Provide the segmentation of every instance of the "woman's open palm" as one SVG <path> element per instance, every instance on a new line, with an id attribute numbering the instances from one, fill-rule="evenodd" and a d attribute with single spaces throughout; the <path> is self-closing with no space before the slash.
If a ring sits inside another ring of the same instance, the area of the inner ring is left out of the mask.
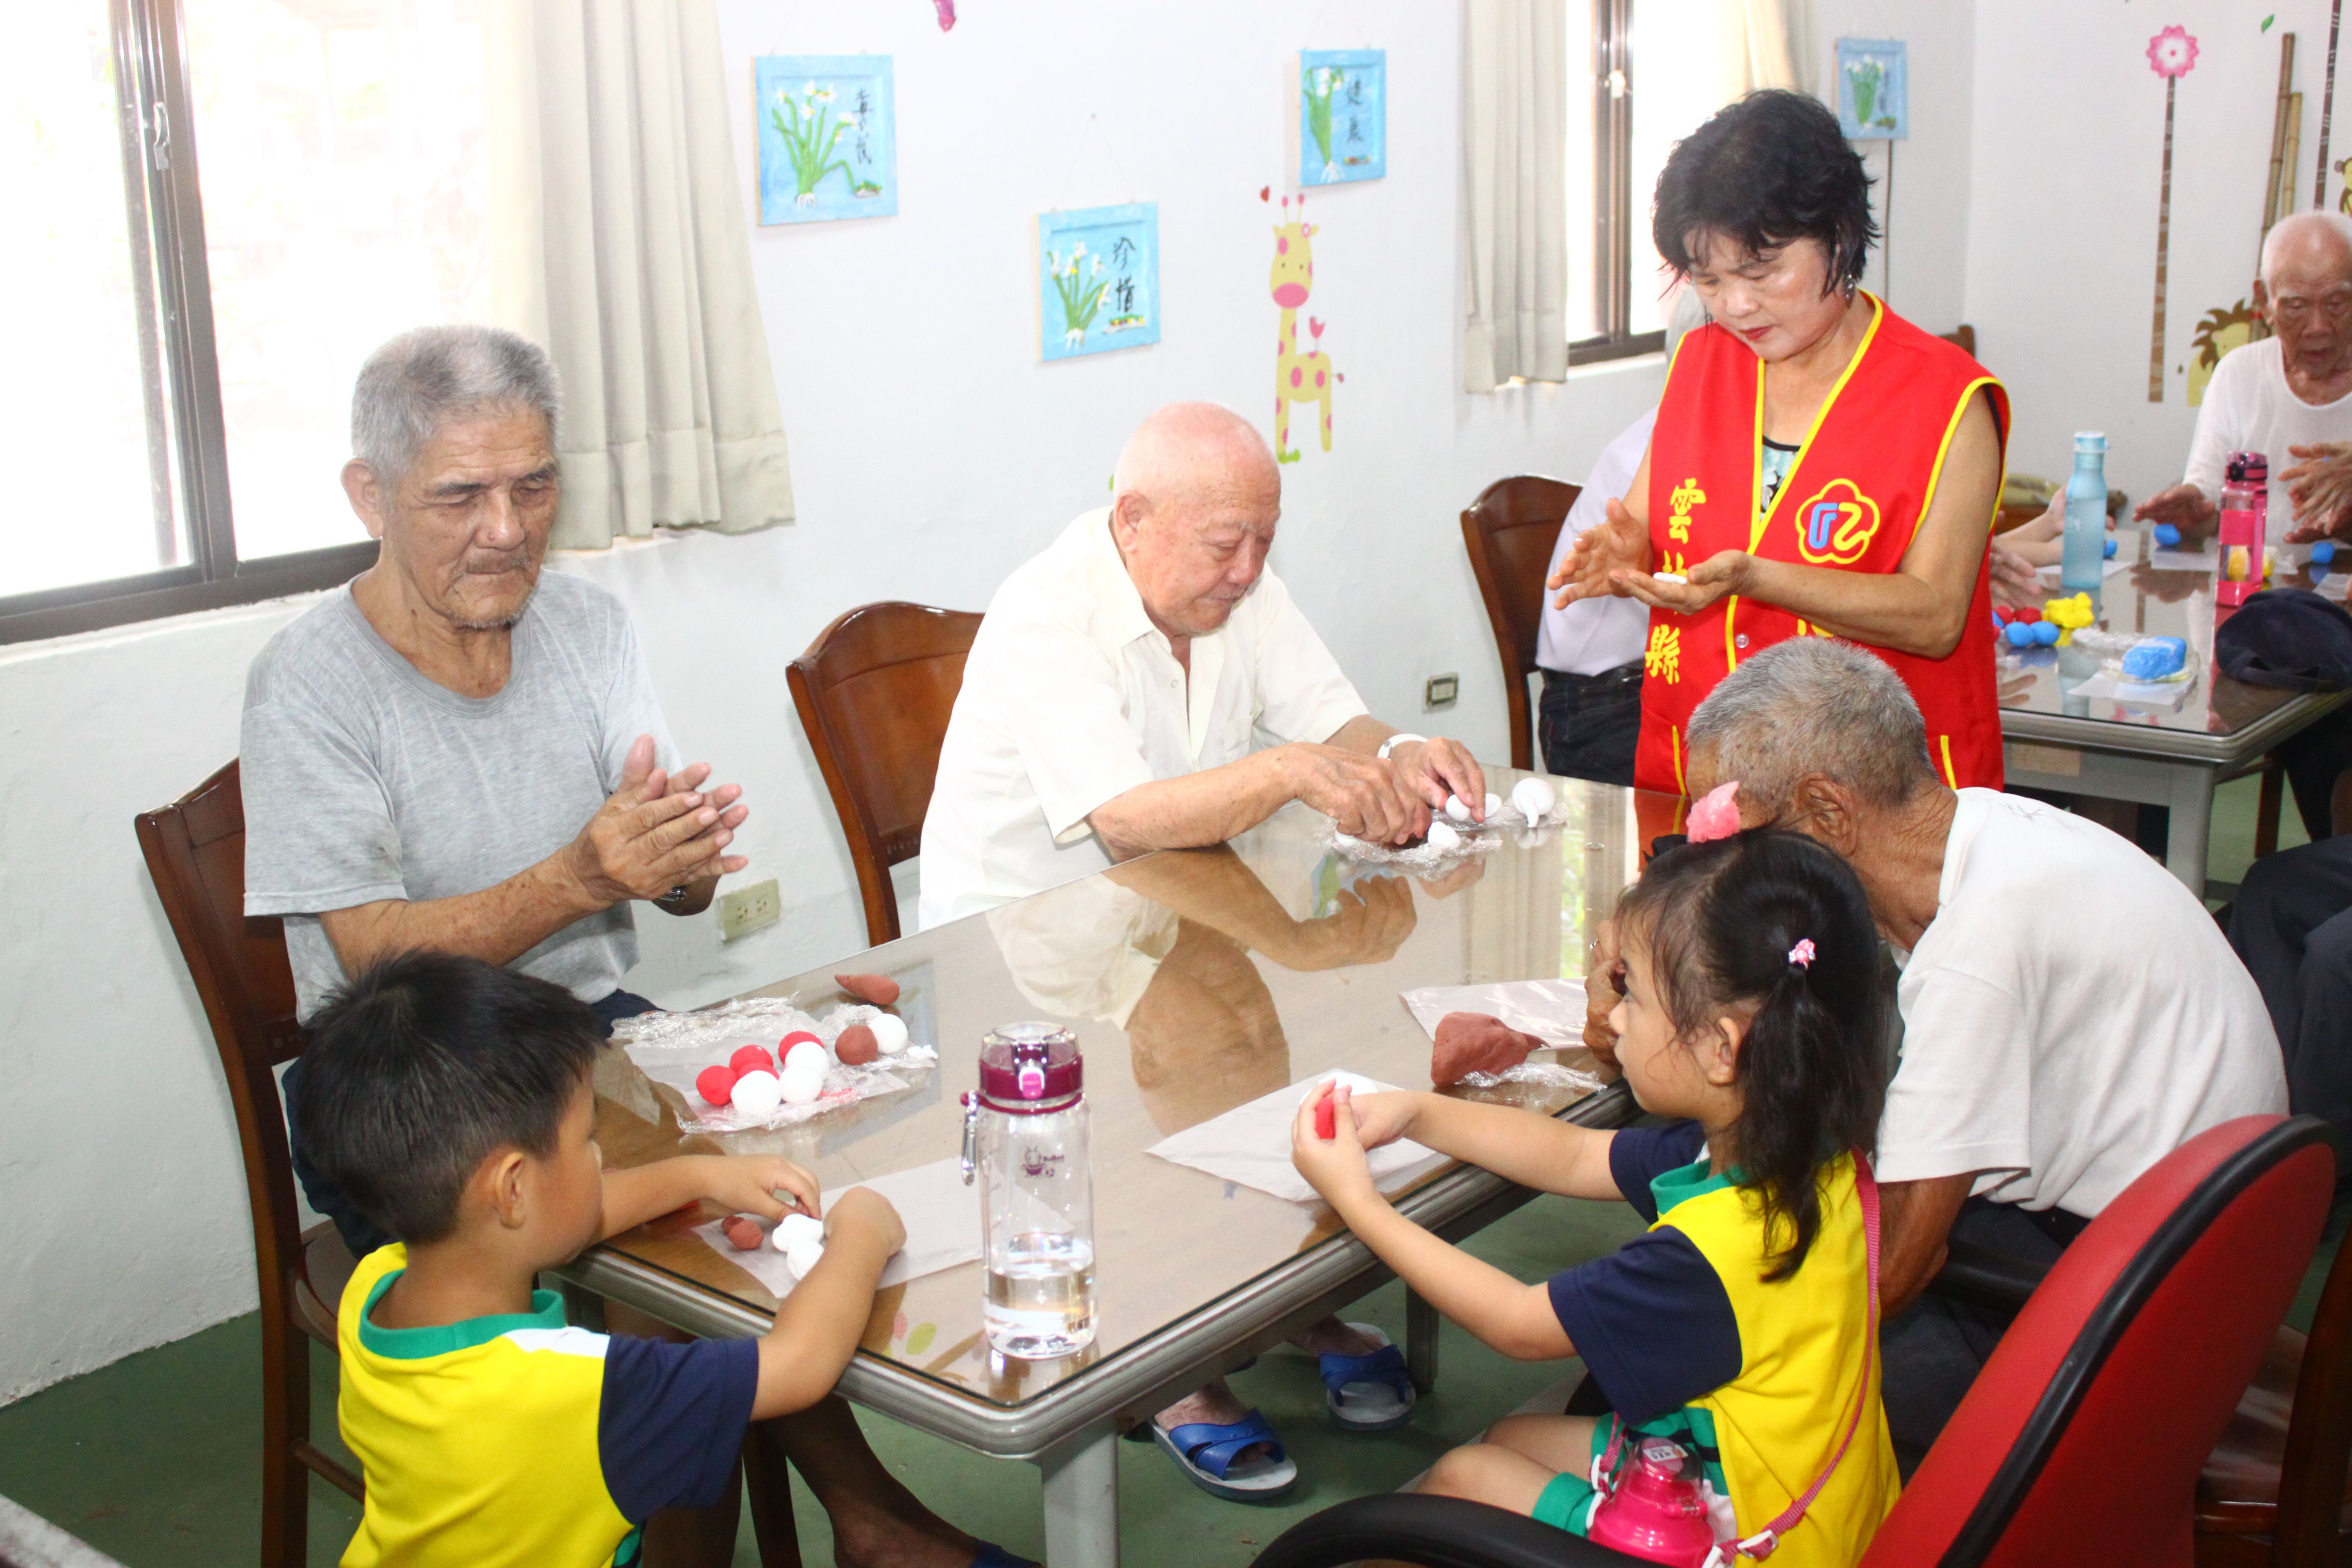
<path id="1" fill-rule="evenodd" d="M 1609 574 L 1621 568 L 1648 573 L 1652 563 L 1647 528 L 1620 500 L 1612 499 L 1606 503 L 1606 520 L 1578 536 L 1569 555 L 1547 582 L 1548 589 L 1566 589 L 1554 603 L 1558 608 L 1578 600 L 1612 595 L 1623 596 L 1626 590 L 1613 584 Z"/>

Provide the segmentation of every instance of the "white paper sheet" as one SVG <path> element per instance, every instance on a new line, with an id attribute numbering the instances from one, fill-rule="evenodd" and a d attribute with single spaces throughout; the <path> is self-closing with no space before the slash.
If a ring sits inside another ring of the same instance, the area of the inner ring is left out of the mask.
<path id="1" fill-rule="evenodd" d="M 1537 1036 L 1554 1047 L 1581 1047 L 1587 1005 L 1586 987 L 1580 979 L 1545 979 L 1469 985 L 1418 988 L 1400 993 L 1402 1000 L 1433 1041 L 1438 1023 L 1448 1014 L 1461 1010 L 1495 1016 L 1510 1028 Z"/>
<path id="2" fill-rule="evenodd" d="M 2187 550 L 2152 546 L 2147 564 L 2154 570 L 2215 572 L 2218 559 L 2217 552 L 2209 549 Z"/>
<path id="3" fill-rule="evenodd" d="M 1290 1161 L 1291 1125 L 1300 1103 L 1328 1079 L 1339 1079 L 1359 1095 L 1394 1089 L 1392 1086 L 1345 1070 L 1324 1074 L 1307 1083 L 1288 1086 L 1170 1137 L 1147 1151 L 1151 1154 L 1295 1203 L 1319 1202 L 1317 1194 Z M 1400 1141 L 1371 1152 L 1367 1158 L 1376 1186 L 1391 1193 L 1447 1163 L 1447 1157 L 1411 1141 Z"/>
<path id="4" fill-rule="evenodd" d="M 849 1186 L 865 1186 L 888 1199 L 899 1213 L 907 1230 L 907 1243 L 884 1268 L 878 1283 L 885 1288 L 980 1258 L 982 1251 L 978 1188 L 962 1184 L 960 1161 L 950 1158 L 871 1180 L 860 1181 L 822 1194 L 826 1205 Z M 695 1229 L 716 1250 L 751 1273 L 780 1300 L 797 1282 L 783 1254 L 766 1242 L 751 1252 L 738 1252 L 724 1236 L 718 1221 Z"/>

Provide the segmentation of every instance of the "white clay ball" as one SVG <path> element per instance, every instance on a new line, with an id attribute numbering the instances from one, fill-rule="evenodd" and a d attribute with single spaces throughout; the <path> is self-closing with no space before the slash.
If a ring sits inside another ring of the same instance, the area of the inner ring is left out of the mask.
<path id="1" fill-rule="evenodd" d="M 784 1104 L 800 1105 L 811 1103 L 819 1098 L 823 1089 L 824 1076 L 823 1069 L 808 1070 L 799 1068 L 787 1068 L 779 1082 L 780 1099 Z"/>
<path id="2" fill-rule="evenodd" d="M 1470 806 L 1455 795 L 1449 794 L 1444 805 L 1445 815 L 1455 822 L 1467 822 L 1472 816 Z"/>
<path id="3" fill-rule="evenodd" d="M 883 1013 L 867 1021 L 875 1037 L 877 1049 L 884 1057 L 898 1054 L 906 1048 L 909 1040 L 908 1026 L 902 1019 L 892 1014 Z"/>
<path id="4" fill-rule="evenodd" d="M 824 1247 L 821 1242 L 812 1243 L 796 1243 L 786 1250 L 787 1263 L 797 1279 L 805 1279 L 812 1273 L 824 1256 Z"/>
<path id="5" fill-rule="evenodd" d="M 1490 819 L 1500 810 L 1503 805 L 1502 797 L 1489 791 L 1485 797 L 1485 816 Z"/>
<path id="6" fill-rule="evenodd" d="M 774 1074 L 761 1070 L 746 1073 L 737 1080 L 730 1097 L 730 1103 L 734 1110 L 744 1115 L 763 1117 L 774 1111 L 784 1097 L 782 1083 Z"/>
<path id="7" fill-rule="evenodd" d="M 794 1044 L 785 1057 L 782 1066 L 786 1073 L 796 1071 L 814 1072 L 822 1078 L 831 1060 L 826 1047 L 814 1040 L 803 1040 Z"/>
<path id="8" fill-rule="evenodd" d="M 772 1243 L 778 1251 L 787 1251 L 795 1242 L 823 1246 L 824 1229 L 822 1221 L 804 1213 L 792 1211 L 784 1215 L 772 1234 Z"/>
<path id="9" fill-rule="evenodd" d="M 1462 836 L 1445 822 L 1433 822 L 1427 832 L 1426 842 L 1430 848 L 1442 852 L 1449 852 L 1458 848 L 1463 841 Z"/>
<path id="10" fill-rule="evenodd" d="M 1538 822 L 1554 808 L 1558 800 L 1557 792 L 1548 781 L 1540 777 L 1531 776 L 1521 780 L 1514 786 L 1511 796 L 1511 805 L 1531 823 Z"/>

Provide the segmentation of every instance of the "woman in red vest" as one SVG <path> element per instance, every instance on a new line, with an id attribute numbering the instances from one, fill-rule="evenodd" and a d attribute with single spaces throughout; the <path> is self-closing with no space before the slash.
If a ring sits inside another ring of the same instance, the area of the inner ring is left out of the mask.
<path id="1" fill-rule="evenodd" d="M 1986 549 L 2002 477 L 2008 409 L 2005 392 L 1969 354 L 1906 321 L 1858 285 L 1874 236 L 1865 174 L 1830 110 L 1810 97 L 1771 89 L 1730 104 L 1674 149 L 1658 181 L 1653 233 L 1659 254 L 1707 305 L 1712 323 L 1684 337 L 1672 364 L 1648 453 L 1626 496 L 1582 536 L 1550 584 L 1568 601 L 1605 594 L 1634 597 L 1651 607 L 1634 783 L 1641 788 L 1684 794 L 1683 732 L 1691 711 L 1739 660 L 1792 635 L 1832 635 L 1868 648 L 1901 674 L 1924 711 L 1934 767 L 1954 787 L 2003 783 Z"/>

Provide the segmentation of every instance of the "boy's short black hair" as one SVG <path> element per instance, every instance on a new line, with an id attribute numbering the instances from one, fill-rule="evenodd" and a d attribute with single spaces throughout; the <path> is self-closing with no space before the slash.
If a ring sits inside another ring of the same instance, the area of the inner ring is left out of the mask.
<path id="1" fill-rule="evenodd" d="M 453 1232 L 463 1189 L 486 1156 L 507 1146 L 541 1156 L 552 1151 L 563 1114 L 589 1071 L 606 1033 L 591 1008 L 560 986 L 473 958 L 414 951 L 379 962 L 338 991 L 309 1023 L 310 1042 L 301 1058 L 299 1138 L 305 1160 L 381 1226 L 405 1243 L 430 1243 Z"/>
<path id="2" fill-rule="evenodd" d="M 1655 189 L 1653 239 L 1658 253 L 1678 278 L 1688 278 L 1696 261 L 1691 247 L 1694 237 L 1716 235 L 1757 254 L 1807 237 L 1820 242 L 1830 258 L 1825 293 L 1859 282 L 1877 228 L 1870 211 L 1867 179 L 1861 159 L 1843 137 L 1834 113 L 1815 99 L 1780 89 L 1752 92 L 1723 109 L 1673 148 Z"/>

